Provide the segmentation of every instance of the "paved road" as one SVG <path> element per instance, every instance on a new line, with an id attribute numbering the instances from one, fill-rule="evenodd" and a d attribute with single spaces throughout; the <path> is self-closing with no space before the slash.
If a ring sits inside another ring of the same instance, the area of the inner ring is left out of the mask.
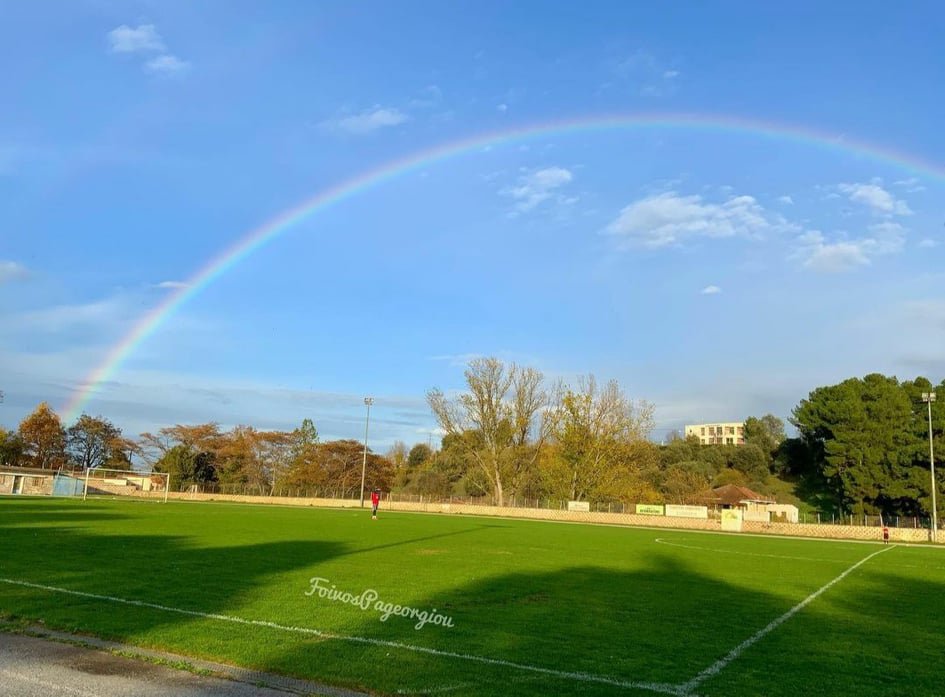
<path id="1" fill-rule="evenodd" d="M 108 652 L 28 636 L 0 633 L 0 697 L 164 697 L 170 695 L 177 697 L 288 697 L 288 692 L 222 678 L 206 677 L 139 660 L 118 656 Z M 326 692 L 338 694 L 330 688 Z"/>

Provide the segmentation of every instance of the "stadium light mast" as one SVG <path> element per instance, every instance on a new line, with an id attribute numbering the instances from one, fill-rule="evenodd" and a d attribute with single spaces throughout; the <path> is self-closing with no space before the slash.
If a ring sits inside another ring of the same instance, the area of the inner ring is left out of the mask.
<path id="1" fill-rule="evenodd" d="M 364 442 L 362 466 L 361 488 L 360 495 L 360 506 L 364 508 L 364 496 L 366 469 L 366 464 L 368 444 L 368 439 L 370 416 L 370 409 L 374 401 L 373 397 L 367 397 L 363 399 L 367 409 Z"/>
<path id="2" fill-rule="evenodd" d="M 931 475 L 932 511 L 932 525 L 931 538 L 934 543 L 936 541 L 938 524 L 937 519 L 936 484 L 932 422 L 931 409 L 932 403 L 936 401 L 936 392 L 926 392 L 921 395 L 922 401 L 928 405 L 928 425 L 930 456 Z"/>

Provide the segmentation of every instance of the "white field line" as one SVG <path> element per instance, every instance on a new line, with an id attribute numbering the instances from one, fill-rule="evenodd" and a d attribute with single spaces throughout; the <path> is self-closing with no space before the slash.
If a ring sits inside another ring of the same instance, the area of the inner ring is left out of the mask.
<path id="1" fill-rule="evenodd" d="M 745 552 L 740 551 L 683 544 L 675 542 L 671 542 L 661 538 L 655 538 L 654 542 L 669 546 L 717 553 L 770 558 L 831 563 L 846 564 L 847 560 L 780 555 Z M 907 568 L 934 569 L 945 569 L 945 566 L 893 563 L 888 563 L 886 567 L 892 569 Z M 908 547 L 913 545 L 896 543 L 891 546 L 902 547 Z"/>
<path id="2" fill-rule="evenodd" d="M 673 695 L 681 695 L 678 685 L 662 683 L 629 681 L 588 673 L 563 671 L 498 659 L 441 650 L 398 642 L 348 635 L 335 634 L 312 628 L 278 624 L 268 621 L 247 619 L 234 616 L 188 610 L 135 600 L 90 593 L 12 579 L 0 578 L 1 583 L 92 599 L 152 609 L 194 617 L 221 621 L 250 626 L 262 627 L 332 640 L 339 640 L 404 650 L 440 657 L 457 659 L 581 682 L 603 684 L 622 688 L 642 690 Z"/>
<path id="3" fill-rule="evenodd" d="M 670 542 L 661 538 L 655 538 L 654 542 L 669 546 L 709 552 L 768 558 L 833 563 L 839 563 L 841 564 L 848 563 L 844 560 L 792 556 L 772 554 L 755 553 L 706 547 Z"/>
<path id="4" fill-rule="evenodd" d="M 678 686 L 681 691 L 677 694 L 687 695 L 707 679 L 716 675 L 754 644 L 792 617 L 826 591 L 869 560 L 897 546 L 891 545 L 868 555 L 844 571 L 838 576 L 821 587 L 792 608 L 731 650 L 728 654 L 705 669 L 688 682 Z"/>
<path id="5" fill-rule="evenodd" d="M 50 695 L 60 695 L 65 694 L 74 695 L 77 697 L 101 697 L 96 693 L 90 692 L 82 689 L 51 682 L 28 675 L 7 669 L 0 668 L 0 675 L 12 679 L 35 685 L 46 689 Z"/>

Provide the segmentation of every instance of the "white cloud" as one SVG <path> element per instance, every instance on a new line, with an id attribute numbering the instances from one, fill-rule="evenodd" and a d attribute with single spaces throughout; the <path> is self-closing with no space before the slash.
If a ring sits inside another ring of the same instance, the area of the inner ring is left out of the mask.
<path id="1" fill-rule="evenodd" d="M 794 205 L 793 198 L 789 195 L 786 195 L 778 197 L 777 201 L 783 204 L 790 205 Z"/>
<path id="2" fill-rule="evenodd" d="M 175 290 L 189 287 L 189 284 L 185 282 L 179 281 L 168 280 L 157 284 L 156 287 L 162 289 L 170 289 Z"/>
<path id="3" fill-rule="evenodd" d="M 508 108 L 507 104 L 503 103 L 497 105 L 496 110 L 503 113 L 508 110 Z"/>
<path id="4" fill-rule="evenodd" d="M 671 191 L 641 199 L 623 208 L 619 216 L 605 229 L 606 233 L 621 238 L 627 246 L 638 245 L 653 248 L 682 244 L 696 238 L 758 237 L 768 232 L 794 228 L 781 218 L 770 214 L 751 196 L 733 196 L 721 203 L 706 202 L 700 195 L 683 196 Z"/>
<path id="5" fill-rule="evenodd" d="M 501 193 L 514 199 L 516 211 L 524 213 L 533 209 L 543 202 L 555 196 L 557 190 L 572 181 L 573 175 L 569 170 L 558 166 L 554 166 L 526 173 L 520 177 L 516 186 L 503 190 Z M 558 196 L 559 203 L 573 203 L 575 199 Z"/>
<path id="6" fill-rule="evenodd" d="M 875 257 L 897 253 L 904 247 L 906 231 L 899 223 L 886 222 L 872 225 L 868 228 L 869 235 L 858 239 L 838 239 L 830 242 L 818 231 L 809 231 L 798 238 L 799 247 L 794 256 L 801 259 L 804 267 L 814 271 L 829 273 L 836 273 L 848 271 L 871 264 Z"/>
<path id="7" fill-rule="evenodd" d="M 847 271 L 869 264 L 870 262 L 860 245 L 852 242 L 845 242 L 827 243 L 821 240 L 811 245 L 808 256 L 804 262 L 804 267 L 815 271 L 827 273 L 835 273 Z"/>
<path id="8" fill-rule="evenodd" d="M 847 195 L 850 201 L 866 206 L 875 214 L 882 215 L 911 215 L 912 211 L 906 202 L 898 199 L 891 193 L 875 182 L 870 184 L 860 183 L 842 183 L 837 187 L 839 191 Z"/>
<path id="9" fill-rule="evenodd" d="M 680 72 L 676 70 L 667 70 L 663 72 L 663 79 L 673 79 L 679 76 Z"/>
<path id="10" fill-rule="evenodd" d="M 149 60 L 145 64 L 145 69 L 150 72 L 164 74 L 172 74 L 179 73 L 186 70 L 190 67 L 190 63 L 170 54 L 165 54 Z"/>
<path id="11" fill-rule="evenodd" d="M 920 183 L 919 179 L 914 177 L 893 182 L 893 185 L 904 189 L 908 193 L 915 193 L 925 191 L 926 187 Z"/>
<path id="12" fill-rule="evenodd" d="M 408 121 L 410 117 L 396 108 L 386 108 L 376 105 L 373 107 L 365 110 L 358 114 L 340 117 L 323 123 L 323 125 L 350 133 L 359 135 L 369 133 L 385 127 L 395 126 Z"/>
<path id="13" fill-rule="evenodd" d="M 159 51 L 163 51 L 165 47 L 162 39 L 154 25 L 148 24 L 133 28 L 126 25 L 122 25 L 110 31 L 108 37 L 111 47 L 111 51 L 117 53 L 129 53 Z"/>
<path id="14" fill-rule="evenodd" d="M 722 291 L 720 287 L 715 285 L 708 285 L 699 292 L 703 295 L 711 295 L 720 294 Z"/>
<path id="15" fill-rule="evenodd" d="M 921 248 L 929 249 L 937 247 L 940 243 L 938 241 L 930 238 L 925 238 L 918 243 L 918 246 Z"/>
<path id="16" fill-rule="evenodd" d="M 134 311 L 126 298 L 117 296 L 101 300 L 85 303 L 57 305 L 22 312 L 8 317 L 5 328 L 19 332 L 53 334 L 66 333 L 78 328 L 93 328 L 97 330 L 111 330 L 124 325 Z"/>
<path id="17" fill-rule="evenodd" d="M 21 264 L 11 260 L 0 260 L 0 285 L 6 283 L 23 279 L 28 276 L 28 270 Z"/>

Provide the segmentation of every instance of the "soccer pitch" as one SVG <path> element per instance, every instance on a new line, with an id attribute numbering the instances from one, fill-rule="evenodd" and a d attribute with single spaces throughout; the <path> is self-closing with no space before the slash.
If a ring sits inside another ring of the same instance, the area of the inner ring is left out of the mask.
<path id="1" fill-rule="evenodd" d="M 945 550 L 927 548 L 386 512 L 373 522 L 368 511 L 104 500 L 0 498 L 0 615 L 44 622 L 47 626 L 383 694 L 509 695 L 514 694 L 595 695 L 922 695 L 945 694 L 941 655 L 945 630 Z"/>

